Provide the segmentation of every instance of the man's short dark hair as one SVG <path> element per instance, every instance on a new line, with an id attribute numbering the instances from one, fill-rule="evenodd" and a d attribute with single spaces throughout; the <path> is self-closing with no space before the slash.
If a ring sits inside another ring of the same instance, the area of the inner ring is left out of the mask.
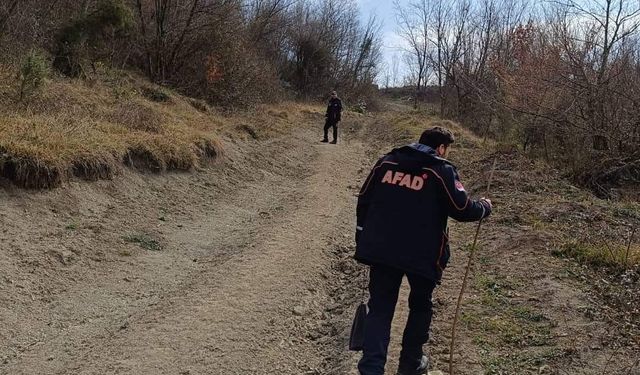
<path id="1" fill-rule="evenodd" d="M 455 141 L 453 134 L 448 129 L 441 127 L 437 126 L 432 128 L 425 130 L 420 137 L 419 143 L 426 145 L 435 149 L 441 145 L 445 145 L 446 148 Z"/>

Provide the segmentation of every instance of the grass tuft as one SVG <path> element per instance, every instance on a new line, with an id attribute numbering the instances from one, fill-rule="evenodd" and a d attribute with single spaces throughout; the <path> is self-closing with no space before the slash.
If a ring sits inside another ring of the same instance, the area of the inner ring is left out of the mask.
<path id="1" fill-rule="evenodd" d="M 2 99 L 10 97 L 9 88 L 0 88 L 0 176 L 21 187 L 36 189 L 52 189 L 74 177 L 89 180 L 111 179 L 125 166 L 157 173 L 172 170 L 195 170 L 221 155 L 222 148 L 217 136 L 221 121 L 211 113 L 205 114 L 194 108 L 189 99 L 167 93 L 163 88 L 151 87 L 142 79 L 116 72 L 109 72 L 103 79 L 90 82 L 77 80 L 53 80 L 42 92 L 31 98 L 28 108 Z"/>
<path id="2" fill-rule="evenodd" d="M 145 234 L 132 234 L 126 236 L 123 238 L 125 242 L 137 244 L 144 249 L 152 251 L 158 251 L 162 250 L 162 246 L 160 245 L 158 241 Z"/>
<path id="3" fill-rule="evenodd" d="M 553 255 L 557 256 L 574 258 L 581 263 L 596 267 L 607 267 L 624 269 L 636 265 L 640 264 L 640 248 L 636 245 L 627 246 L 627 245 L 603 243 L 598 245 L 581 241 L 571 241 L 561 245 L 559 248 L 553 251 Z"/>

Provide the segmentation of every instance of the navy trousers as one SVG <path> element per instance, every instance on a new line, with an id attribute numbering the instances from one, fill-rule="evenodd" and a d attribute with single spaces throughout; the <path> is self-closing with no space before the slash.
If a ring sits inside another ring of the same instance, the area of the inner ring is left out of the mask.
<path id="1" fill-rule="evenodd" d="M 324 129 L 324 140 L 328 140 L 328 132 L 330 128 L 333 128 L 333 141 L 337 141 L 338 133 L 338 128 L 337 130 L 338 122 L 338 121 L 331 120 L 327 118 L 325 122 Z"/>
<path id="2" fill-rule="evenodd" d="M 437 283 L 418 275 L 409 274 L 394 268 L 378 265 L 370 266 L 370 273 L 369 288 L 370 298 L 368 302 L 369 310 L 365 322 L 363 356 L 357 365 L 361 375 L 383 375 L 390 338 L 390 331 L 400 288 L 403 276 L 406 274 L 411 289 L 409 297 L 409 316 L 404 330 L 400 358 L 400 368 L 417 369 L 423 354 L 422 346 L 428 341 L 430 324 L 432 317 L 432 293 Z"/>

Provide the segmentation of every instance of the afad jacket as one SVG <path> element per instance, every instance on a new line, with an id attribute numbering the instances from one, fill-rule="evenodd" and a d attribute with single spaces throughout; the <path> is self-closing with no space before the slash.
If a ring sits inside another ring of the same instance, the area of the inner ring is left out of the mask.
<path id="1" fill-rule="evenodd" d="M 459 178 L 455 166 L 445 159 L 438 157 L 434 149 L 418 143 L 392 150 L 378 161 L 365 181 L 360 191 L 357 206 L 356 250 L 355 259 L 362 263 L 372 265 L 380 264 L 393 267 L 408 273 L 417 274 L 434 281 L 439 281 L 450 257 L 447 226 L 448 216 L 459 221 L 477 221 L 489 215 L 491 210 L 489 202 L 471 200 Z"/>

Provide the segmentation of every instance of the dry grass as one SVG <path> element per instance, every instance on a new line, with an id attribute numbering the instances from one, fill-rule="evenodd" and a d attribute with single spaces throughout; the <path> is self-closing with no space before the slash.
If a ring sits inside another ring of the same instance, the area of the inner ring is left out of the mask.
<path id="1" fill-rule="evenodd" d="M 420 111 L 411 110 L 407 111 L 396 111 L 384 112 L 376 115 L 380 119 L 371 126 L 367 126 L 368 138 L 380 143 L 380 147 L 386 148 L 390 145 L 396 146 L 412 142 L 417 142 L 422 132 L 427 129 L 436 126 L 447 128 L 453 132 L 456 142 L 452 145 L 449 156 L 453 160 L 467 160 L 471 155 L 477 154 L 477 150 L 485 146 L 488 148 L 494 146 L 493 141 L 489 140 L 485 141 L 474 134 L 470 131 L 454 121 L 444 120 L 432 115 L 427 111 Z"/>
<path id="2" fill-rule="evenodd" d="M 263 140 L 283 136 L 289 136 L 293 128 L 303 123 L 313 122 L 318 124 L 319 131 L 321 131 L 324 121 L 324 109 L 322 106 L 291 102 L 286 102 L 277 104 L 262 105 L 248 112 L 236 113 L 227 113 L 223 119 L 224 123 L 221 128 L 224 134 L 233 138 L 252 139 Z"/>
<path id="3" fill-rule="evenodd" d="M 142 79 L 123 72 L 104 72 L 99 79 L 88 81 L 54 79 L 49 81 L 44 90 L 27 103 L 17 103 L 15 95 L 15 88 L 11 83 L 11 70 L 0 66 L 0 175 L 21 187 L 38 189 L 55 187 L 74 177 L 90 180 L 111 179 L 124 165 L 141 171 L 162 172 L 172 170 L 194 170 L 221 155 L 222 150 L 218 134 L 240 136 L 247 133 L 238 127 L 244 125 L 253 129 L 257 137 L 266 137 L 281 133 L 295 124 L 302 115 L 302 105 L 287 105 L 258 108 L 253 113 L 237 114 L 220 113 L 201 103 L 195 106 L 193 100 L 152 85 Z"/>
<path id="4" fill-rule="evenodd" d="M 629 269 L 640 264 L 640 246 L 632 244 L 612 243 L 604 242 L 600 244 L 594 244 L 582 241 L 574 240 L 561 245 L 558 249 L 554 251 L 554 254 L 560 256 L 568 256 L 574 258 L 580 262 L 598 267 L 605 267 L 625 269 Z"/>

